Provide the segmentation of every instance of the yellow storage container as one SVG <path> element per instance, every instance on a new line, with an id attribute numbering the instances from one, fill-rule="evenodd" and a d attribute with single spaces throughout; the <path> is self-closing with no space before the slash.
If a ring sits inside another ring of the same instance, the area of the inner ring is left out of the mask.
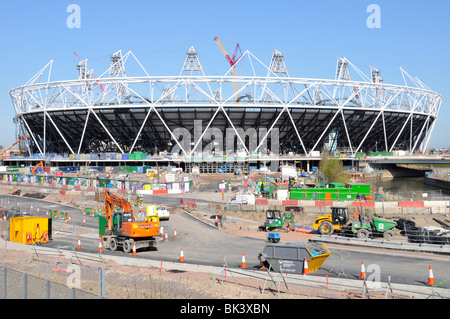
<path id="1" fill-rule="evenodd" d="M 10 220 L 10 241 L 29 245 L 39 243 L 47 243 L 49 238 L 49 222 L 48 218 L 45 218 L 33 216 L 27 216 L 23 217 L 12 217 Z"/>

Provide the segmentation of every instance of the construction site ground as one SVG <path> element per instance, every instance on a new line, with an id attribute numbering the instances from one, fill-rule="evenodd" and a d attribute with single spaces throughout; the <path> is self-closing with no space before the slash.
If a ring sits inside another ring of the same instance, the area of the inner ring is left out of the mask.
<path id="1" fill-rule="evenodd" d="M 211 273 L 196 271 L 195 265 L 178 269 L 168 269 L 157 267 L 139 267 L 139 265 L 128 266 L 116 262 L 112 259 L 108 259 L 106 263 L 107 273 L 106 297 L 114 299 L 140 298 L 223 299 L 266 299 L 274 298 L 297 299 L 324 298 L 328 299 L 339 298 L 362 298 L 362 289 L 349 289 L 345 291 L 338 289 L 327 289 L 325 284 L 322 288 L 306 287 L 299 285 L 290 285 L 288 292 L 281 284 L 280 294 L 277 293 L 277 288 L 270 285 L 266 286 L 266 291 L 262 294 L 262 289 L 265 280 L 241 277 L 236 281 L 231 276 L 223 277 L 215 276 Z M 212 215 L 217 213 L 226 216 L 224 226 L 221 231 L 238 236 L 266 239 L 268 234 L 257 229 L 263 222 L 265 218 L 265 212 L 239 211 L 225 211 L 221 208 L 217 210 L 190 209 L 189 212 L 205 222 L 213 224 Z M 65 283 L 68 275 L 63 272 L 48 269 L 48 264 L 34 258 L 31 249 L 14 249 L 14 245 L 9 244 L 6 254 L 2 250 L 2 260 L 5 267 L 17 268 L 21 271 L 27 271 L 38 276 L 44 276 L 58 282 Z M 231 174 L 202 174 L 195 184 L 194 192 L 183 195 L 183 200 L 224 203 L 234 195 L 233 190 L 225 194 L 223 199 L 221 194 L 216 191 L 217 181 L 230 178 L 235 191 L 242 185 L 242 177 Z M 94 207 L 102 204 L 89 197 L 69 193 L 65 195 L 53 194 L 46 195 L 44 200 L 79 207 L 90 206 Z M 325 212 L 318 208 L 305 208 L 305 213 L 295 215 L 295 225 L 310 227 L 316 217 Z M 429 213 L 419 213 L 402 217 L 407 218 L 412 218 L 419 227 L 431 225 L 439 226 L 432 219 Z M 315 235 L 292 231 L 287 233 L 280 233 L 282 241 L 295 241 L 306 242 Z M 96 294 L 98 293 L 98 276 L 93 274 L 90 278 L 84 278 L 81 289 Z M 169 209 L 175 213 L 186 209 L 175 205 L 168 205 Z M 385 292 L 372 293 L 371 298 L 384 298 Z M 386 213 L 384 217 L 389 218 L 401 217 L 396 211 L 391 214 Z M 152 196 L 145 196 L 146 204 L 152 203 Z M 0 188 L 0 194 L 8 194 L 12 191 Z M 84 263 L 94 268 L 99 267 L 98 263 Z M 406 240 L 404 236 L 397 235 L 394 240 Z M 69 260 L 61 260 L 60 268 L 64 268 L 64 263 Z M 262 179 L 262 175 L 256 175 L 256 180 Z M 166 195 L 170 198 L 178 197 L 173 195 Z M 22 190 L 22 195 L 26 194 L 26 190 Z M 438 217 L 449 218 L 445 215 Z"/>
<path id="2" fill-rule="evenodd" d="M 275 282 L 265 281 L 264 276 L 260 274 L 260 280 L 251 277 L 239 276 L 238 272 L 224 274 L 210 273 L 204 270 L 195 270 L 200 266 L 185 264 L 173 264 L 169 267 L 139 266 L 140 262 L 144 265 L 145 261 L 135 260 L 134 265 L 127 266 L 122 263 L 106 257 L 101 263 L 94 261 L 87 261 L 80 255 L 82 263 L 81 274 L 82 280 L 80 289 L 96 296 L 100 296 L 99 287 L 99 267 L 106 268 L 106 298 L 111 299 L 280 299 L 361 299 L 364 294 L 361 283 L 346 289 L 330 280 L 329 286 L 324 282 L 311 284 L 307 280 L 302 284 L 289 284 L 287 289 L 279 278 Z M 43 252 L 39 249 L 39 256 L 27 246 L 18 247 L 16 243 L 8 243 L 8 248 L 6 254 L 2 251 L 2 264 L 8 268 L 65 285 L 67 284 L 69 259 L 65 254 L 60 255 Z M 370 292 L 370 299 L 383 299 L 387 296 L 385 290 Z M 395 293 L 389 294 L 390 298 L 411 298 L 410 294 Z M 301 275 L 288 275 L 295 276 L 301 280 Z M 3 239 L 0 244 L 4 245 Z"/>

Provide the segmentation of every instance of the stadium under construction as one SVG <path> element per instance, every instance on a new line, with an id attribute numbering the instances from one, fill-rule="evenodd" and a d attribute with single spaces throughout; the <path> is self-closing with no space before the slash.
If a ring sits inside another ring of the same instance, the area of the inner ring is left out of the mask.
<path id="1" fill-rule="evenodd" d="M 231 172 L 237 168 L 295 161 L 319 161 L 321 151 L 325 149 L 347 159 L 356 158 L 360 153 L 379 152 L 390 154 L 397 152 L 415 153 L 427 151 L 442 101 L 442 96 L 402 69 L 400 71 L 405 81 L 404 85 L 385 84 L 378 69 L 371 67 L 368 76 L 345 58 L 338 58 L 334 79 L 291 78 L 282 53 L 274 49 L 272 58 L 267 65 L 249 51 L 237 55 L 239 46 L 231 58 L 216 38 L 229 64 L 229 70 L 222 76 L 206 75 L 196 50 L 192 47 L 188 50 L 179 75 L 156 76 L 150 74 L 131 51 L 125 54 L 119 51 L 112 55 L 110 67 L 101 75 L 95 76 L 87 60 L 80 60 L 77 64 L 78 79 L 72 80 L 51 81 L 52 60 L 24 85 L 10 91 L 18 136 L 23 139 L 19 145 L 28 154 L 3 159 L 6 165 L 25 163 L 33 165 L 45 159 L 47 165 L 59 166 L 82 165 L 88 162 L 97 166 L 140 165 L 180 165 L 188 171 L 195 165 L 202 165 L 213 172 L 227 164 Z M 251 75 L 242 74 L 238 71 L 244 63 Z"/>

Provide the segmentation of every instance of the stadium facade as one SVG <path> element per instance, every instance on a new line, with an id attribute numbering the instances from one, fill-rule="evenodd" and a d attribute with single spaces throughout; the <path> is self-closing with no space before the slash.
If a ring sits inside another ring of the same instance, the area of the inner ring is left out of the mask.
<path id="1" fill-rule="evenodd" d="M 125 54 L 119 51 L 112 55 L 109 69 L 95 77 L 86 60 L 77 63 L 78 79 L 57 81 L 50 81 L 53 60 L 24 85 L 10 91 L 19 135 L 29 135 L 25 146 L 30 154 L 82 154 L 108 152 L 127 154 L 139 151 L 155 155 L 164 152 L 185 161 L 197 156 L 211 154 L 219 158 L 233 154 L 245 157 L 255 153 L 264 154 L 295 154 L 301 156 L 310 156 L 323 149 L 354 155 L 359 152 L 380 151 L 390 152 L 400 150 L 412 153 L 427 150 L 442 102 L 442 96 L 434 92 L 419 80 L 400 69 L 406 85 L 393 85 L 384 83 L 379 70 L 371 66 L 370 75 L 366 75 L 345 58 L 338 58 L 335 79 L 315 79 L 290 77 L 283 54 L 276 50 L 267 65 L 247 50 L 223 76 L 206 75 L 195 50 L 192 46 L 187 52 L 180 74 L 171 76 L 151 76 L 131 51 Z M 236 75 L 241 65 L 245 65 L 251 75 Z M 128 66 L 131 62 L 136 67 L 138 76 L 130 76 Z"/>

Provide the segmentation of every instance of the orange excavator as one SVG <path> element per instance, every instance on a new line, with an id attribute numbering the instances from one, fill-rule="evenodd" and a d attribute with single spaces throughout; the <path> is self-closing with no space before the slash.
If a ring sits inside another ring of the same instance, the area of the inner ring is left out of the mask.
<path id="1" fill-rule="evenodd" d="M 133 249 L 146 248 L 153 248 L 157 249 L 158 243 L 156 236 L 159 234 L 159 218 L 156 216 L 150 220 L 140 221 L 136 221 L 132 209 L 131 204 L 125 200 L 109 192 L 105 192 L 105 212 L 106 218 L 105 233 L 102 239 L 103 247 L 115 252 L 119 247 L 126 253 L 130 253 Z M 121 211 L 114 211 L 115 207 L 121 208 Z"/>
<path id="2" fill-rule="evenodd" d="M 37 165 L 33 167 L 32 171 L 32 175 L 35 175 L 36 170 L 39 168 L 41 168 L 42 172 L 44 172 L 45 168 L 44 169 L 44 164 L 41 160 L 41 162 L 37 164 Z"/>

